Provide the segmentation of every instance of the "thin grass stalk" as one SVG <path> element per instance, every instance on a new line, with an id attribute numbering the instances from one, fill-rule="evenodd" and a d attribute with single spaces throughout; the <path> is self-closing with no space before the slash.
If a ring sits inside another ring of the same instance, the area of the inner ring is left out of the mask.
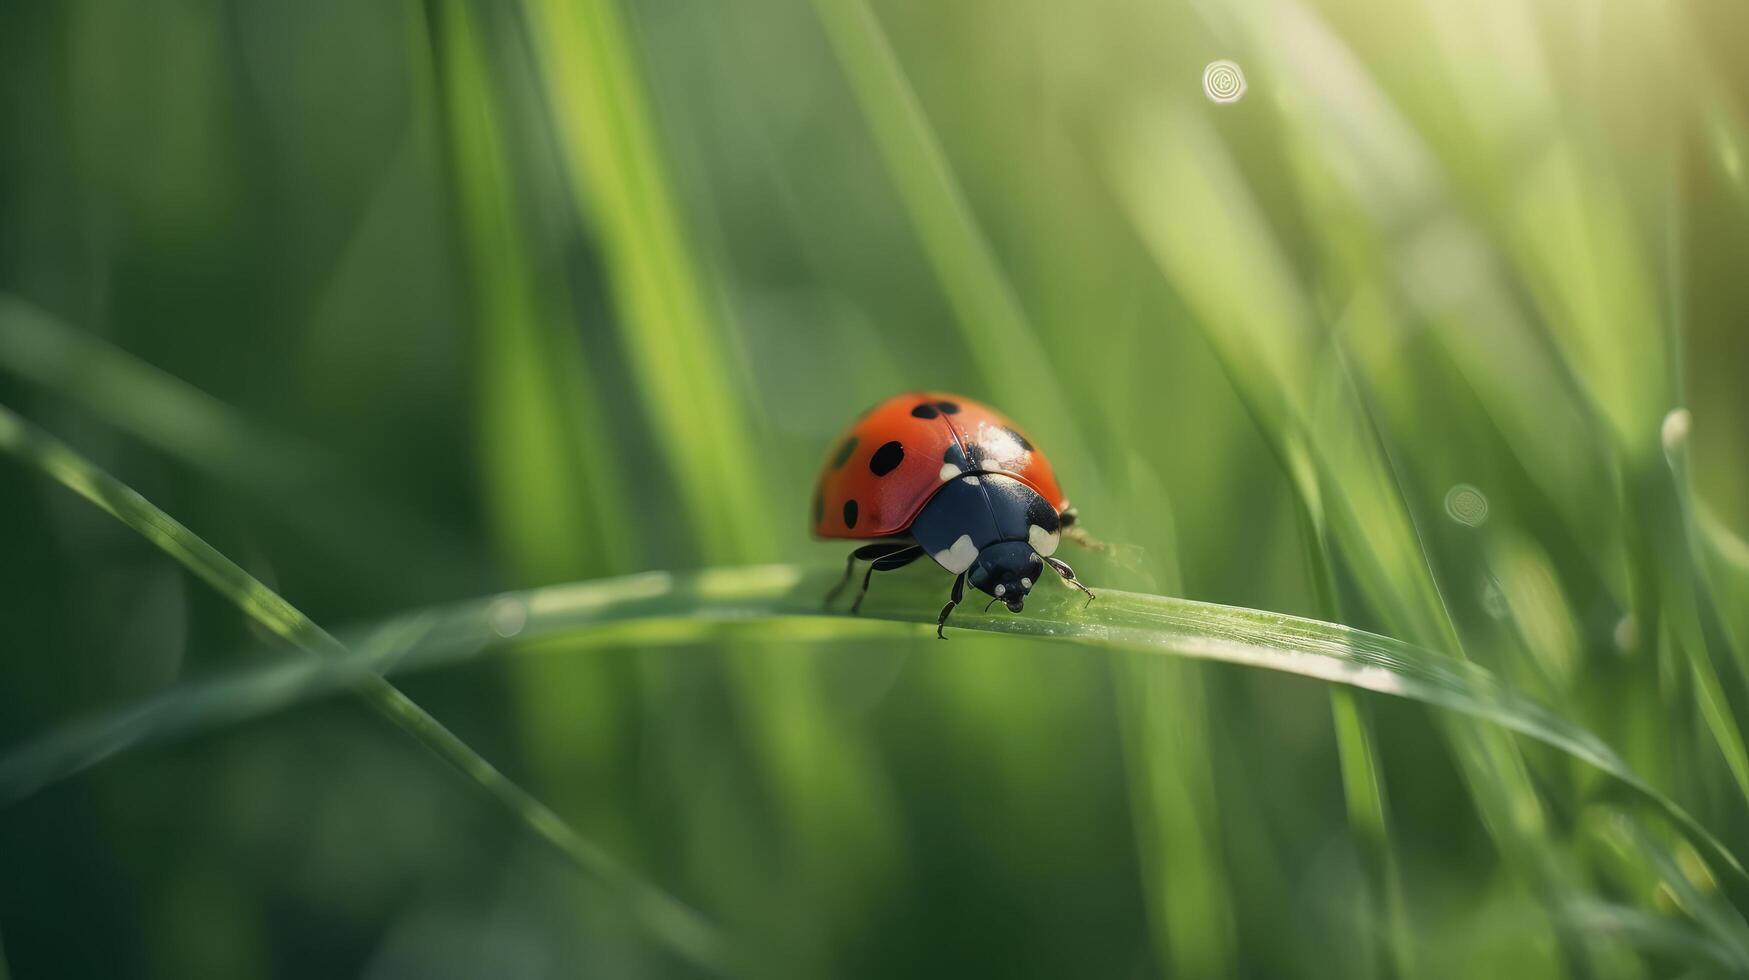
<path id="1" fill-rule="evenodd" d="M 517 581 L 535 583 L 605 575 L 647 563 L 633 526 L 621 518 L 631 507 L 619 475 L 626 471 L 626 455 L 585 362 L 575 304 L 567 291 L 536 271 L 562 268 L 530 226 L 529 206 L 514 170 L 517 146 L 511 113 L 516 79 L 491 57 L 494 26 L 503 27 L 468 3 L 447 2 L 436 9 L 433 22 L 416 24 L 411 62 L 418 67 L 421 124 L 443 135 L 458 207 L 457 238 L 472 288 L 476 431 L 482 481 L 494 540 Z M 629 849 L 640 841 L 620 801 L 594 790 L 624 748 L 619 737 L 637 692 L 608 662 L 578 661 L 560 683 L 519 671 L 510 677 L 522 747 L 536 775 L 547 777 L 543 795 L 557 811 Z"/>
<path id="2" fill-rule="evenodd" d="M 757 458 L 747 404 L 728 369 L 733 350 L 717 327 L 708 295 L 709 277 L 690 238 L 660 141 L 629 23 L 615 0 L 526 0 L 522 7 L 539 60 L 547 103 L 579 214 L 595 230 L 611 284 L 619 332 L 647 415 L 658 434 L 656 445 L 678 485 L 691 529 L 707 562 L 762 556 L 774 538 L 759 476 L 749 461 Z"/>
<path id="3" fill-rule="evenodd" d="M 537 838 L 551 846 L 575 868 L 621 897 L 638 923 L 674 952 L 706 968 L 720 969 L 724 960 L 721 942 L 711 927 L 677 900 L 642 880 L 594 843 L 580 835 L 542 803 L 522 789 L 381 676 L 362 673 L 345 681 L 379 714 L 405 731 L 440 759 L 458 770 Z M 338 665 L 354 659 L 348 647 L 172 517 L 56 439 L 0 405 L 0 450 L 15 456 L 92 503 L 152 543 L 240 609 L 249 618 L 303 654 Z"/>
<path id="4" fill-rule="evenodd" d="M 612 431 L 594 398 L 568 306 L 558 292 L 541 288 L 511 169 L 511 156 L 499 106 L 501 85 L 494 76 L 479 25 L 465 0 L 446 0 L 440 5 L 434 42 L 415 46 L 435 53 L 413 61 L 422 67 L 421 92 L 439 92 L 440 106 L 426 106 L 427 116 L 440 109 L 459 209 L 460 240 L 473 287 L 481 467 L 496 539 L 503 543 L 512 566 L 531 581 L 552 581 L 603 573 L 612 567 L 606 557 L 627 550 L 629 529 L 612 515 L 624 512 L 626 503 L 614 475 Z"/>
<path id="5" fill-rule="evenodd" d="M 1339 353 L 1319 337 L 1301 289 L 1267 232 L 1267 226 L 1210 127 L 1193 110 L 1181 107 L 1179 112 L 1139 121 L 1133 144 L 1120 151 L 1116 175 L 1138 227 L 1168 278 L 1185 294 L 1201 328 L 1259 421 L 1265 437 L 1278 444 L 1292 432 L 1303 438 L 1311 468 L 1289 468 L 1298 495 L 1323 502 L 1333 540 L 1360 590 L 1360 598 L 1395 634 L 1463 656 L 1387 451 Z M 1518 749 L 1492 732 L 1446 721 L 1440 722 L 1488 828 L 1511 867 L 1527 869 L 1529 882 L 1549 905 L 1573 883 L 1548 859 L 1546 818 Z M 1568 962 L 1583 960 L 1585 951 L 1568 934 L 1561 943 Z"/>
<path id="6" fill-rule="evenodd" d="M 578 213 L 594 233 L 607 269 L 619 334 L 654 434 L 700 560 L 718 563 L 768 557 L 778 535 L 759 453 L 752 393 L 738 389 L 737 344 L 712 300 L 713 271 L 689 228 L 663 143 L 630 15 L 616 0 L 525 0 L 521 7 L 539 60 L 545 100 Z M 760 761 L 791 825 L 790 838 L 804 855 L 804 866 L 859 876 L 885 875 L 896 853 L 891 803 L 853 736 L 826 708 L 810 662 L 775 659 L 758 650 L 730 650 L 723 661 L 759 747 Z M 858 802 L 844 808 L 842 796 Z"/>
<path id="7" fill-rule="evenodd" d="M 1370 884 L 1374 920 L 1384 925 L 1379 939 L 1384 976 L 1415 977 L 1413 931 L 1403 894 L 1397 859 L 1392 843 L 1386 791 L 1371 719 L 1352 691 L 1332 686 L 1330 692 L 1332 720 L 1350 829 L 1355 837 Z M 1294 501 L 1308 572 L 1321 616 L 1332 621 L 1342 621 L 1338 592 L 1334 580 L 1335 560 L 1326 538 L 1327 530 L 1313 509 L 1319 502 L 1296 492 Z M 1287 447 L 1295 462 L 1294 469 L 1303 470 L 1310 466 L 1303 449 L 1297 442 Z"/>
<path id="8" fill-rule="evenodd" d="M 987 386 L 1025 391 L 1035 417 L 1034 428 L 1046 434 L 1078 471 L 1093 474 L 1089 461 L 1078 458 L 1074 405 L 1062 389 L 1049 356 L 1015 294 L 973 212 L 939 140 L 877 17 L 864 0 L 814 0 L 813 8 L 867 122 L 871 136 L 933 270 L 955 314 L 955 323 Z"/>

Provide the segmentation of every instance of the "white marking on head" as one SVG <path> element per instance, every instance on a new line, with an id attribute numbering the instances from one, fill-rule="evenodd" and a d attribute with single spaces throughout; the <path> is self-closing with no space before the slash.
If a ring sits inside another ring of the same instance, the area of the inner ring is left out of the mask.
<path id="1" fill-rule="evenodd" d="M 979 551 L 968 534 L 962 534 L 949 548 L 935 554 L 934 559 L 947 570 L 956 574 L 966 571 L 976 559 Z"/>
<path id="2" fill-rule="evenodd" d="M 1060 541 L 1060 535 L 1056 532 L 1048 531 L 1037 525 L 1031 525 L 1028 532 L 1028 541 L 1036 552 L 1042 557 L 1048 557 L 1056 551 Z"/>
<path id="3" fill-rule="evenodd" d="M 1000 597 L 1004 595 L 1006 589 L 1004 584 L 999 583 L 994 586 L 993 595 Z"/>
<path id="4" fill-rule="evenodd" d="M 961 472 L 960 468 L 955 464 L 950 462 L 944 464 L 939 472 L 940 480 L 944 482 L 954 480 Z"/>
<path id="5" fill-rule="evenodd" d="M 977 485 L 981 482 L 977 476 L 969 475 L 964 478 L 964 482 L 970 485 Z"/>
<path id="6" fill-rule="evenodd" d="M 1020 581 L 1022 588 L 1028 590 L 1032 587 L 1033 583 L 1031 579 L 1024 576 Z"/>

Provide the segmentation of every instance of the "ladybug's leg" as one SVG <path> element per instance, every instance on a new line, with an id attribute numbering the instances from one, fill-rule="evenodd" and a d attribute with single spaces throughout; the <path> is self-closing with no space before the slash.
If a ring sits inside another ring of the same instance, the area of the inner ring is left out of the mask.
<path id="1" fill-rule="evenodd" d="M 1079 581 L 1071 567 L 1066 563 L 1053 557 L 1046 556 L 1042 559 L 1059 574 L 1067 584 L 1078 589 L 1086 595 L 1090 604 L 1096 596 L 1089 588 Z"/>
<path id="2" fill-rule="evenodd" d="M 1093 551 L 1104 551 L 1108 549 L 1108 545 L 1090 535 L 1080 523 L 1078 510 L 1071 506 L 1060 513 L 1060 532 L 1063 537 Z"/>
<path id="3" fill-rule="evenodd" d="M 955 606 L 963 599 L 966 573 L 962 572 L 956 577 L 948 603 L 943 607 L 938 617 L 937 632 L 938 638 L 946 639 L 943 629 L 948 618 Z"/>
<path id="4" fill-rule="evenodd" d="M 849 583 L 853 574 L 855 561 L 859 560 L 872 561 L 905 549 L 911 546 L 904 542 L 882 542 L 863 546 L 855 550 L 848 556 L 843 577 L 826 595 L 824 602 L 828 606 L 836 598 Z"/>
<path id="5" fill-rule="evenodd" d="M 874 572 L 891 570 L 903 567 L 911 563 L 924 555 L 924 549 L 916 546 L 901 546 L 900 549 L 873 560 L 865 575 L 861 590 L 851 607 L 851 612 L 855 614 L 859 613 L 861 604 L 867 593 Z"/>

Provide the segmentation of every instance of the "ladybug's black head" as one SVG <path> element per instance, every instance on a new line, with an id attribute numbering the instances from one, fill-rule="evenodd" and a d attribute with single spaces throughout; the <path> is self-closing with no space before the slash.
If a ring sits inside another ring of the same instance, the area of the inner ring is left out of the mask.
<path id="1" fill-rule="evenodd" d="M 978 555 L 968 572 L 968 582 L 974 587 L 1003 601 L 1011 612 L 1021 612 L 1025 597 L 1042 576 L 1044 565 L 1029 543 L 1012 541 L 998 543 L 984 548 Z"/>

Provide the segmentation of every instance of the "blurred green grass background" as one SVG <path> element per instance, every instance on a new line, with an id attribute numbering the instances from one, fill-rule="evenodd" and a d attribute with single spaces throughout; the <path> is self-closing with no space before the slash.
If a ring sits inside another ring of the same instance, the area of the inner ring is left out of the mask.
<path id="1" fill-rule="evenodd" d="M 1603 740 L 1735 854 L 1749 853 L 1749 503 L 1749 58 L 1749 10 L 1723 0 L 1577 6 L 1544 0 L 999 3 L 530 0 L 521 3 L 10 2 L 0 12 L 0 402 L 75 447 L 326 628 L 377 622 L 408 609 L 577 579 L 766 562 L 835 567 L 845 549 L 807 540 L 806 503 L 829 439 L 861 409 L 905 387 L 952 389 L 997 405 L 1028 427 L 1110 554 L 1075 562 L 1094 587 L 1179 595 L 1342 622 L 1476 663 Z M 529 641 L 531 656 L 481 659 L 396 680 L 403 692 L 590 843 L 718 929 L 724 948 L 700 963 L 627 911 L 626 890 L 588 874 L 420 743 L 344 698 L 307 705 L 121 756 L 0 810 L 0 976 L 1120 975 L 1650 977 L 1749 973 L 1749 881 L 1588 764 L 1473 719 L 1277 672 L 1075 648 L 1060 640 L 829 622 L 813 630 L 693 628 Z M 282 639 L 132 530 L 17 459 L 0 462 L 0 751 L 228 670 Z M 870 600 L 932 611 L 947 577 L 914 565 Z M 1243 66 L 1249 92 L 1227 106 L 1203 98 L 1201 68 L 1219 57 Z"/>

